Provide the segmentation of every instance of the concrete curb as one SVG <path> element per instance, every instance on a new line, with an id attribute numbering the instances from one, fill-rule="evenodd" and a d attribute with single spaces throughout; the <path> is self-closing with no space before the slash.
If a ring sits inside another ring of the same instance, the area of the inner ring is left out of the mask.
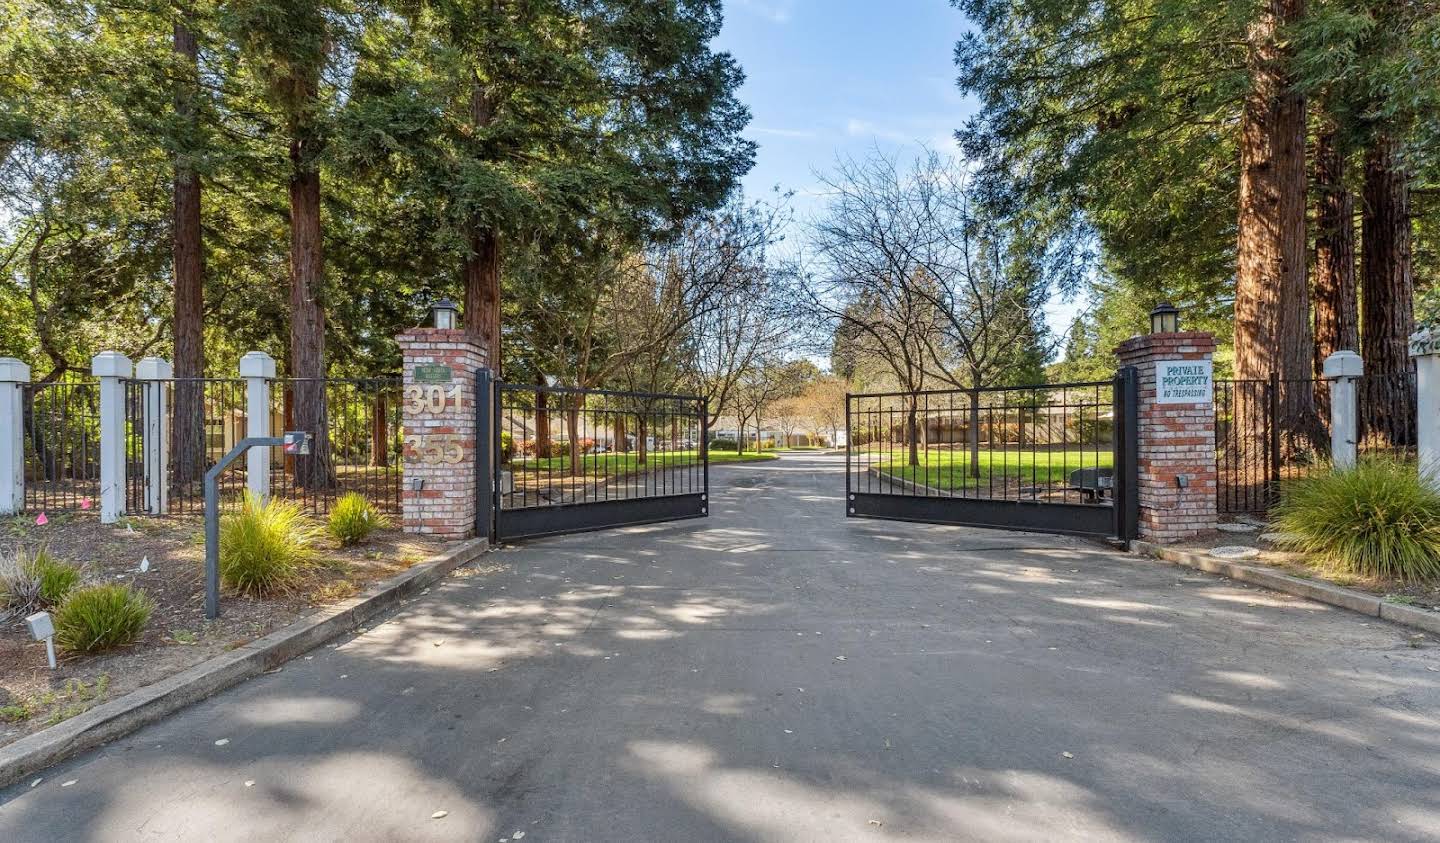
<path id="1" fill-rule="evenodd" d="M 877 468 L 871 467 L 867 469 L 869 475 L 880 481 L 896 485 L 906 492 L 928 497 L 960 498 L 965 497 L 946 490 L 938 489 L 898 476 L 887 474 Z"/>
<path id="2" fill-rule="evenodd" d="M 363 594 L 312 613 L 268 635 L 167 678 L 89 710 L 73 718 L 0 748 L 0 787 L 7 786 L 63 760 L 123 736 L 183 708 L 270 669 L 347 632 L 449 574 L 453 570 L 479 557 L 487 548 L 485 540 L 471 540 L 370 588 Z"/>
<path id="3" fill-rule="evenodd" d="M 1406 626 L 1440 634 L 1440 613 L 1386 601 L 1374 595 L 1330 584 L 1288 575 L 1268 568 L 1227 561 L 1205 554 L 1167 548 L 1147 542 L 1135 540 L 1130 543 L 1132 552 L 1206 572 L 1230 577 L 1235 580 L 1256 584 L 1267 588 L 1390 621 Z"/>

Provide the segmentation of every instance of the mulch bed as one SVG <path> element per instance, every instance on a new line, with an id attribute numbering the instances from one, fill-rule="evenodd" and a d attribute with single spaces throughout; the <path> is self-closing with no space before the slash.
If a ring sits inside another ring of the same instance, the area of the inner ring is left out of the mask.
<path id="1" fill-rule="evenodd" d="M 0 551 L 11 553 L 18 544 L 33 549 L 43 546 L 57 558 L 82 566 L 90 582 L 130 582 L 147 593 L 156 605 L 142 639 L 130 647 L 96 655 L 61 654 L 58 670 L 48 670 L 43 642 L 31 641 L 21 616 L 0 622 L 0 746 L 75 715 L 96 704 L 154 682 L 283 627 L 317 607 L 342 600 L 441 551 L 440 542 L 391 530 L 378 531 L 365 544 L 343 549 L 326 537 L 320 547 L 319 560 L 290 592 L 255 600 L 222 592 L 220 619 L 204 619 L 203 524 L 198 516 L 131 517 L 116 525 L 101 525 L 93 513 L 53 514 L 42 527 L 30 515 L 0 521 Z M 138 571 L 142 558 L 150 562 L 145 573 Z"/>

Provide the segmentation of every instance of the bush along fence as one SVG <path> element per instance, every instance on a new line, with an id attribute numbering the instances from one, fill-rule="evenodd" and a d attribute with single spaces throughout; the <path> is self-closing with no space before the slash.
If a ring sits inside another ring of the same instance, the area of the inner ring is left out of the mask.
<path id="1" fill-rule="evenodd" d="M 1334 353 L 1323 362 L 1320 379 L 1217 380 L 1215 427 L 1218 510 L 1221 515 L 1263 515 L 1278 501 L 1281 482 L 1324 468 L 1353 466 L 1357 457 L 1381 456 L 1404 461 L 1421 461 L 1420 442 L 1425 425 L 1425 414 L 1417 411 L 1421 397 L 1418 372 L 1424 356 L 1412 353 L 1413 367 L 1394 373 L 1367 373 L 1359 354 L 1346 350 Z"/>
<path id="2" fill-rule="evenodd" d="M 308 380 L 276 378 L 275 361 L 260 351 L 243 355 L 236 378 L 176 378 L 168 361 L 151 356 L 134 363 L 115 351 L 95 355 L 88 375 L 67 371 L 32 382 L 29 365 L 12 358 L 0 358 L 0 515 L 28 512 L 93 511 L 110 524 L 123 515 L 197 514 L 203 510 L 203 474 L 232 447 L 247 436 L 272 436 L 309 424 L 315 437 L 310 456 L 284 455 L 276 448 L 256 448 L 220 481 L 223 506 L 238 507 L 243 491 L 293 500 L 310 514 L 325 514 L 345 493 L 360 492 L 382 513 L 400 513 L 403 452 L 402 387 L 400 377 Z"/>

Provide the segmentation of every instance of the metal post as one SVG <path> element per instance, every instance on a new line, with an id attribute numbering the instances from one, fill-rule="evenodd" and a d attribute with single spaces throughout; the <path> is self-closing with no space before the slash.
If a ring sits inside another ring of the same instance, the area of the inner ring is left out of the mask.
<path id="1" fill-rule="evenodd" d="M 494 425 L 493 398 L 493 385 L 490 369 L 481 367 L 474 371 L 475 409 L 476 531 L 476 536 L 493 542 L 494 507 L 493 496 L 498 493 L 499 485 L 498 475 L 502 461 L 502 450 L 498 430 Z"/>
<path id="2" fill-rule="evenodd" d="M 709 469 L 708 446 L 708 398 L 702 398 L 700 402 L 700 442 L 703 478 L 703 499 L 705 503 L 702 509 L 702 514 L 708 515 L 709 501 Z"/>
<path id="3" fill-rule="evenodd" d="M 24 507 L 24 490 L 23 395 L 24 385 L 30 381 L 31 375 L 30 367 L 17 358 L 0 358 L 0 515 L 10 515 L 20 512 Z"/>
<path id="4" fill-rule="evenodd" d="M 126 474 L 125 451 L 125 379 L 132 377 L 133 369 L 130 359 L 119 352 L 106 351 L 93 356 L 91 363 L 92 374 L 99 379 L 100 443 L 100 523 L 115 523 L 124 512 Z"/>
<path id="5" fill-rule="evenodd" d="M 252 350 L 241 357 L 239 365 L 239 374 L 246 382 L 246 438 L 271 438 L 271 380 L 276 377 L 276 362 L 267 353 Z M 257 500 L 264 501 L 269 497 L 271 455 L 268 447 L 258 447 L 247 455 L 246 487 Z"/>
<path id="6" fill-rule="evenodd" d="M 1269 476 L 1267 485 L 1268 499 L 1267 504 L 1272 503 L 1278 491 L 1277 485 L 1280 478 L 1281 452 L 1280 427 L 1280 384 L 1278 372 L 1271 371 L 1268 388 L 1269 392 L 1268 410 L 1269 414 L 1268 425 L 1270 450 L 1269 459 Z"/>
<path id="7" fill-rule="evenodd" d="M 852 397 L 848 390 L 845 396 L 846 443 L 845 450 L 845 497 L 846 517 L 853 515 L 855 510 L 853 503 L 852 455 L 854 432 L 851 422 L 851 407 Z"/>
<path id="8" fill-rule="evenodd" d="M 227 467 L 242 454 L 246 453 L 252 449 L 264 448 L 268 454 L 268 446 L 284 445 L 284 437 L 246 437 L 207 471 L 204 478 L 205 516 L 205 570 L 206 580 L 205 603 L 205 615 L 208 620 L 219 616 L 219 505 L 218 479 Z"/>
<path id="9" fill-rule="evenodd" d="M 1120 539 L 1127 541 L 1138 537 L 1139 513 L 1139 464 L 1138 441 L 1139 415 L 1139 373 L 1135 366 L 1125 366 L 1117 373 L 1118 405 L 1113 411 L 1118 429 L 1114 437 L 1112 458 L 1116 465 L 1114 498 L 1117 520 L 1117 534 Z"/>

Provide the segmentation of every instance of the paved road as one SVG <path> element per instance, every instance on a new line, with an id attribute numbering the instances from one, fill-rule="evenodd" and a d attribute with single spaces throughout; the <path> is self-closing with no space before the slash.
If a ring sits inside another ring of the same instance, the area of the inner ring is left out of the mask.
<path id="1" fill-rule="evenodd" d="M 790 457 L 780 462 L 718 468 L 711 519 L 535 542 L 487 556 L 499 573 L 452 578 L 381 625 L 44 774 L 42 784 L 0 792 L 0 839 L 378 840 L 582 841 L 1092 839 L 1435 839 L 1440 833 L 1440 660 L 1430 642 L 1413 649 L 1403 628 L 1117 554 L 1074 539 L 840 519 L 842 468 L 833 457 Z"/>

